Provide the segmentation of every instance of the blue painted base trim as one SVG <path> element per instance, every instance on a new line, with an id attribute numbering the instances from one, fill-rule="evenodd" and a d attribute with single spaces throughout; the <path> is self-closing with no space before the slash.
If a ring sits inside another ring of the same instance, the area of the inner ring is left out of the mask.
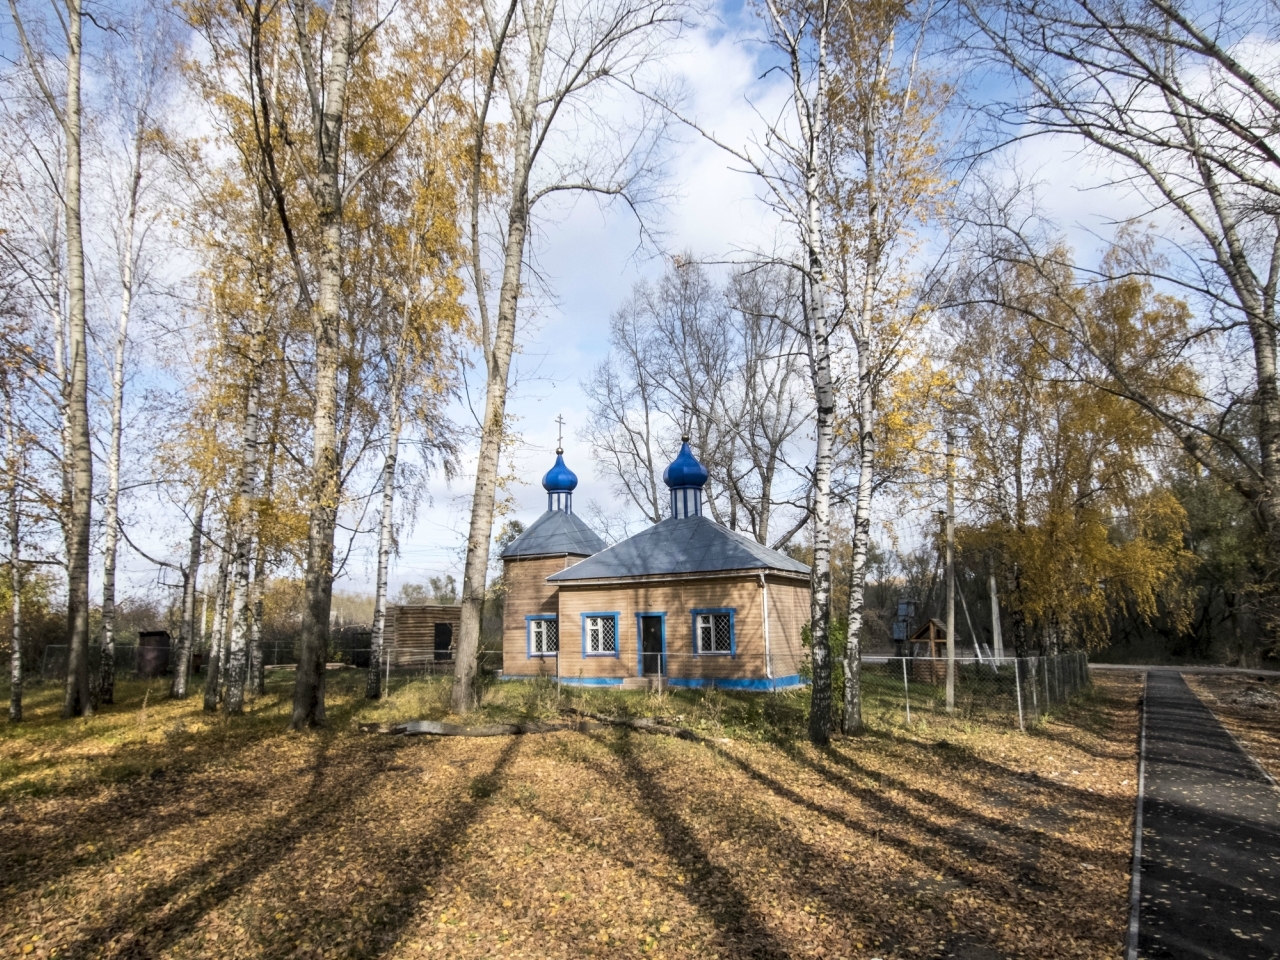
<path id="1" fill-rule="evenodd" d="M 771 679 L 765 678 L 688 678 L 668 677 L 667 684 L 674 687 L 694 688 L 715 687 L 713 688 L 755 691 L 767 691 L 805 685 L 805 681 L 797 674 L 785 677 Z"/>
<path id="2" fill-rule="evenodd" d="M 717 688 L 729 690 L 762 691 L 778 690 L 808 684 L 798 674 L 770 680 L 766 678 L 689 678 L 667 677 L 668 686 L 684 688 Z M 560 678 L 561 684 L 573 686 L 622 686 L 623 678 L 604 677 Z M 515 674 L 501 673 L 495 678 L 500 681 L 527 681 L 545 677 L 554 678 L 554 674 Z"/>

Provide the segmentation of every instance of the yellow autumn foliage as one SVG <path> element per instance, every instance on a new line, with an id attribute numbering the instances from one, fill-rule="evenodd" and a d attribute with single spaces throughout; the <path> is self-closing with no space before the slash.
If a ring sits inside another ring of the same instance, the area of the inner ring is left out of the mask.
<path id="1" fill-rule="evenodd" d="M 1157 481 L 1165 450 L 1161 426 L 1146 410 L 1107 387 L 1108 370 L 1085 370 L 1090 361 L 1079 342 L 1083 335 L 1110 351 L 1113 374 L 1138 380 L 1172 402 L 1193 392 L 1194 378 L 1186 365 L 1158 363 L 1158 352 L 1189 320 L 1183 302 L 1156 293 L 1148 284 L 1129 276 L 1090 286 L 1077 283 L 1066 266 L 1051 274 L 1010 266 L 1003 277 L 975 280 L 973 290 L 999 282 L 1002 296 L 984 303 L 975 296 L 957 318 L 950 358 L 958 380 L 942 411 L 961 427 L 961 498 L 972 521 L 958 533 L 961 549 L 976 559 L 984 555 L 1003 581 L 1002 602 L 1014 617 L 1015 644 L 1102 646 L 1109 641 L 1112 618 L 1123 612 L 1145 623 L 1162 614 L 1179 627 L 1190 610 L 1189 576 L 1197 561 L 1185 543 L 1187 516 L 1178 499 Z"/>

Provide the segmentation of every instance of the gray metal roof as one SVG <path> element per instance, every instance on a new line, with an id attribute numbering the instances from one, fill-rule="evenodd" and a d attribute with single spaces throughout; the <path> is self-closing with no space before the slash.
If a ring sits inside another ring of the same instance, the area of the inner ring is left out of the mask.
<path id="1" fill-rule="evenodd" d="M 503 559 L 563 555 L 590 556 L 604 549 L 606 544 L 587 524 L 576 515 L 562 510 L 548 510 L 501 552 Z"/>
<path id="2" fill-rule="evenodd" d="M 785 555 L 770 549 L 703 516 L 696 516 L 678 519 L 667 519 L 547 579 L 552 582 L 717 572 L 721 571 L 770 569 L 808 575 L 811 568 Z"/>

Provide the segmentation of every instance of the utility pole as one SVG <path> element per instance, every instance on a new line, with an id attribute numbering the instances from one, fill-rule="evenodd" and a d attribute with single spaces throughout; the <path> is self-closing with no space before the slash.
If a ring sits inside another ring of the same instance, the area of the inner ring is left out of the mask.
<path id="1" fill-rule="evenodd" d="M 947 430 L 946 435 L 946 508 L 945 531 L 946 595 L 946 645 L 947 659 L 946 682 L 946 709 L 949 714 L 954 713 L 956 669 L 955 654 L 955 598 L 954 553 L 954 442 L 952 430 Z"/>
<path id="2" fill-rule="evenodd" d="M 996 577 L 993 572 L 989 577 L 989 587 L 991 606 L 993 641 L 993 652 L 998 664 L 1003 659 L 1004 655 Z"/>

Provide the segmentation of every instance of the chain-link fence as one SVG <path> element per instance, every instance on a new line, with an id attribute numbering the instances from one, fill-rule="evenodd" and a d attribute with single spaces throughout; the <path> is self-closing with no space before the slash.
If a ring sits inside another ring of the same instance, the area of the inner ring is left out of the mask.
<path id="1" fill-rule="evenodd" d="M 897 716 L 909 722 L 927 717 L 948 715 L 1024 728 L 1039 721 L 1053 709 L 1067 702 L 1089 684 L 1087 657 L 1083 652 L 1052 656 L 1020 658 L 955 658 L 954 667 L 953 710 L 948 711 L 947 692 L 948 661 L 944 658 L 922 658 L 868 657 L 863 659 L 861 671 L 864 710 L 889 718 Z"/>
<path id="2" fill-rule="evenodd" d="M 455 662 L 452 649 L 438 651 L 397 648 L 389 643 L 383 657 L 384 682 L 394 688 L 424 677 L 454 674 Z M 169 665 L 169 656 L 176 652 L 172 648 L 116 643 L 114 647 L 115 669 L 118 676 L 132 676 L 145 666 L 160 661 L 160 673 Z M 293 668 L 298 663 L 300 644 L 296 642 L 262 642 L 261 647 L 263 668 Z M 67 675 L 67 645 L 49 645 L 44 649 L 39 669 L 40 680 L 60 681 Z M 371 650 L 367 648 L 346 648 L 329 650 L 327 661 L 364 670 L 369 667 Z M 501 651 L 481 650 L 479 656 L 480 673 L 497 674 L 502 669 Z M 192 660 L 193 673 L 203 673 L 208 661 L 208 649 L 197 649 Z M 98 670 L 102 649 L 96 644 L 90 644 L 90 672 Z"/>
<path id="3" fill-rule="evenodd" d="M 115 671 L 118 676 L 127 676 L 139 673 L 143 668 L 155 672 L 164 672 L 167 668 L 171 647 L 116 643 L 113 647 Z M 44 649 L 39 668 L 40 680 L 65 680 L 68 664 L 68 647 L 64 645 L 48 645 Z M 89 648 L 89 668 L 91 673 L 96 672 L 101 662 L 101 647 L 94 642 Z"/>
<path id="4" fill-rule="evenodd" d="M 434 677 L 451 676 L 455 673 L 456 663 L 451 649 L 439 651 L 397 648 L 389 645 L 383 656 L 383 679 L 386 692 L 391 693 L 417 680 Z M 502 652 L 481 649 L 478 655 L 478 675 L 482 677 L 496 676 L 502 669 Z"/>
<path id="5" fill-rule="evenodd" d="M 160 659 L 168 658 L 169 646 L 139 646 L 135 644 L 115 644 L 115 676 L 130 676 L 137 672 L 143 662 L 151 662 L 151 658 Z M 49 644 L 40 663 L 40 680 L 65 680 L 67 676 L 67 644 Z M 102 647 L 91 643 L 88 652 L 88 665 L 91 673 L 97 671 L 102 661 Z"/>

